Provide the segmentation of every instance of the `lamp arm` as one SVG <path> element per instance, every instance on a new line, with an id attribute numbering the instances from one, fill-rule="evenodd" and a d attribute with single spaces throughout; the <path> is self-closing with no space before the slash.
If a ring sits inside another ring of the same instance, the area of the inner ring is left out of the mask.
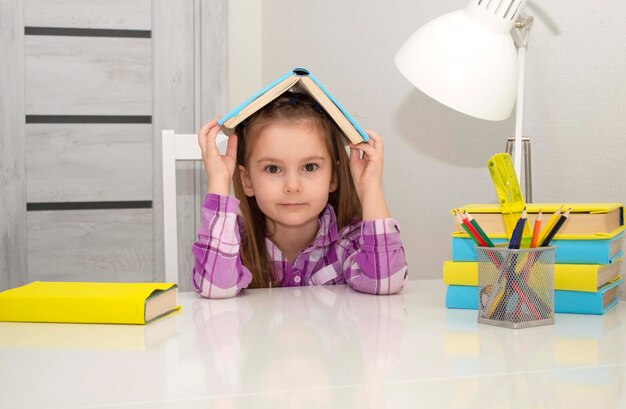
<path id="1" fill-rule="evenodd" d="M 512 35 L 517 49 L 518 63 L 518 70 L 519 74 L 516 107 L 516 121 L 514 147 L 514 167 L 519 180 L 521 181 L 522 147 L 523 127 L 524 95 L 525 65 L 526 52 L 528 45 L 528 41 L 529 33 L 534 21 L 533 17 L 520 14 L 512 31 Z"/>

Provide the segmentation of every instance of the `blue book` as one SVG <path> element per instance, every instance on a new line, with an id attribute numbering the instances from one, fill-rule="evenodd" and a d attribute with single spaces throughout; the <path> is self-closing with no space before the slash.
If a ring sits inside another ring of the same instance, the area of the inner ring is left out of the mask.
<path id="1" fill-rule="evenodd" d="M 335 122 L 351 143 L 356 144 L 370 140 L 367 134 L 352 117 L 306 68 L 295 68 L 278 78 L 254 94 L 220 119 L 218 123 L 226 135 L 231 135 L 237 126 L 266 105 L 290 89 L 303 93 L 308 93 Z"/>
<path id="2" fill-rule="evenodd" d="M 622 278 L 608 283 L 600 288 L 597 292 L 585 292 L 558 290 L 555 291 L 555 312 L 562 312 L 582 314 L 592 314 L 603 315 L 618 303 L 617 292 L 619 284 L 623 282 Z"/>
<path id="3" fill-rule="evenodd" d="M 446 290 L 445 307 L 453 309 L 478 309 L 478 286 L 448 285 Z"/>
<path id="4" fill-rule="evenodd" d="M 600 235 L 594 238 L 588 237 L 584 239 L 555 239 L 550 244 L 556 246 L 555 261 L 556 264 L 610 264 L 624 255 L 623 248 L 622 250 L 625 234 L 622 228 L 619 233 L 612 236 Z M 452 255 L 451 259 L 454 261 L 477 261 L 475 247 L 475 243 L 466 235 L 459 233 L 452 234 Z M 492 238 L 493 244 L 506 243 L 506 238 Z"/>
<path id="5" fill-rule="evenodd" d="M 556 313 L 589 314 L 602 315 L 606 313 L 618 303 L 617 293 L 618 285 L 624 281 L 620 278 L 603 286 L 596 292 L 583 292 L 577 291 L 555 290 L 554 295 L 555 304 L 554 308 Z M 478 286 L 470 286 L 448 285 L 446 292 L 445 304 L 447 308 L 456 309 L 478 309 Z"/>

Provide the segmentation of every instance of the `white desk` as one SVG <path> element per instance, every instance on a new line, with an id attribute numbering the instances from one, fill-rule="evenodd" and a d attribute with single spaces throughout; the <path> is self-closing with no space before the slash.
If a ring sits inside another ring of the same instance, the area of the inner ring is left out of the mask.
<path id="1" fill-rule="evenodd" d="M 621 303 L 605 316 L 556 315 L 556 325 L 516 330 L 476 324 L 476 311 L 444 309 L 444 287 L 440 280 L 410 281 L 402 294 L 388 297 L 358 294 L 343 286 L 249 290 L 239 297 L 227 300 L 206 300 L 186 292 L 179 297 L 183 312 L 147 326 L 0 323 L 0 408 L 235 408 L 389 408 L 406 407 L 479 408 L 528 407 L 553 408 L 626 407 L 626 307 Z"/>

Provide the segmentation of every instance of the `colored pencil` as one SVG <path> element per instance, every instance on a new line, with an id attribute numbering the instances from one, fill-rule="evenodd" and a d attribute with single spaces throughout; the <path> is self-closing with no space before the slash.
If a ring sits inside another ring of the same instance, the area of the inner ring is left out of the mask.
<path id="1" fill-rule="evenodd" d="M 559 220 L 556 222 L 554 226 L 546 236 L 543 240 L 540 245 L 540 247 L 548 246 L 558 231 L 562 226 L 565 222 L 569 216 L 571 209 L 570 207 L 564 214 L 560 216 Z"/>
<path id="2" fill-rule="evenodd" d="M 458 220 L 461 226 L 466 232 L 470 237 L 477 244 L 475 237 L 474 238 L 471 232 L 463 222 L 463 220 L 459 213 L 458 213 L 457 209 L 452 210 L 454 211 L 455 216 Z"/>
<path id="3" fill-rule="evenodd" d="M 506 283 L 490 300 L 489 304 L 486 308 L 488 318 L 494 318 L 494 315 L 505 308 L 509 298 L 513 292 L 517 293 L 520 300 L 525 304 L 536 319 L 541 318 L 541 313 L 533 303 L 527 294 L 534 294 L 532 289 L 528 287 L 526 283 L 522 282 L 519 277 L 516 277 L 513 271 L 508 271 L 508 267 L 502 263 L 508 259 L 502 260 L 500 253 L 494 252 L 487 250 L 487 254 L 506 281 Z M 480 236 L 475 228 L 470 221 L 470 217 L 463 218 L 459 209 L 454 210 L 455 215 L 465 230 L 474 240 L 479 245 L 486 246 L 484 239 Z M 525 208 L 515 227 L 510 244 L 515 242 L 518 249 L 520 245 L 522 233 L 527 217 L 526 209 Z M 500 278 L 496 281 L 500 282 Z"/>
<path id="4" fill-rule="evenodd" d="M 539 243 L 543 242 L 543 240 L 546 236 L 551 230 L 552 228 L 559 219 L 560 218 L 563 207 L 562 205 L 552 216 L 548 222 L 542 230 L 539 236 L 538 241 Z"/>
<path id="5" fill-rule="evenodd" d="M 489 238 L 485 232 L 480 226 L 476 220 L 466 211 L 464 213 L 466 217 L 469 221 L 470 223 L 481 237 L 488 247 L 496 247 L 493 243 Z"/>
<path id="6" fill-rule="evenodd" d="M 533 248 L 537 247 L 537 246 L 539 242 L 539 238 L 542 222 L 542 210 L 541 208 L 535 220 L 533 230 L 530 247 Z"/>
<path id="7" fill-rule="evenodd" d="M 523 211 L 517 222 L 510 239 L 509 244 L 509 249 L 519 249 L 521 242 L 522 235 L 525 224 L 527 220 L 527 212 L 525 207 Z"/>
<path id="8" fill-rule="evenodd" d="M 480 236 L 476 230 L 461 216 L 461 212 L 455 208 L 454 212 L 462 227 L 474 241 L 478 245 L 484 247 L 488 246 Z"/>

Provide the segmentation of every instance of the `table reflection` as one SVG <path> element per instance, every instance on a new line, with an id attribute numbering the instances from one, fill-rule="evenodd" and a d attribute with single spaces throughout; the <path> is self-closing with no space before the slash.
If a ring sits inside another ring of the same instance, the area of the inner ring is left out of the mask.
<path id="1" fill-rule="evenodd" d="M 261 297 L 252 292 L 231 299 L 221 300 L 196 299 L 192 305 L 198 347 L 203 358 L 207 388 L 229 393 L 263 393 L 265 401 L 287 404 L 291 407 L 327 407 L 333 404 L 336 386 L 381 383 L 397 361 L 403 344 L 407 313 L 402 294 L 391 296 L 375 296 L 358 293 L 345 286 L 320 286 L 294 289 L 270 290 Z M 352 401 L 361 402 L 368 407 L 384 398 L 380 394 L 367 395 L 361 391 L 348 398 Z"/>
<path id="2" fill-rule="evenodd" d="M 471 377 L 458 384 L 462 391 L 460 400 L 452 398 L 448 401 L 451 407 L 504 407 L 514 403 L 525 408 L 562 407 L 586 407 L 584 402 L 606 403 L 606 407 L 616 407 L 613 403 L 624 400 L 624 369 L 618 362 L 624 354 L 624 329 L 620 321 L 621 316 L 616 309 L 603 316 L 592 315 L 556 314 L 554 325 L 514 330 L 476 323 L 476 311 L 447 310 L 445 316 L 444 353 L 449 359 L 452 376 Z M 484 377 L 473 377 L 478 373 L 483 373 Z"/>

